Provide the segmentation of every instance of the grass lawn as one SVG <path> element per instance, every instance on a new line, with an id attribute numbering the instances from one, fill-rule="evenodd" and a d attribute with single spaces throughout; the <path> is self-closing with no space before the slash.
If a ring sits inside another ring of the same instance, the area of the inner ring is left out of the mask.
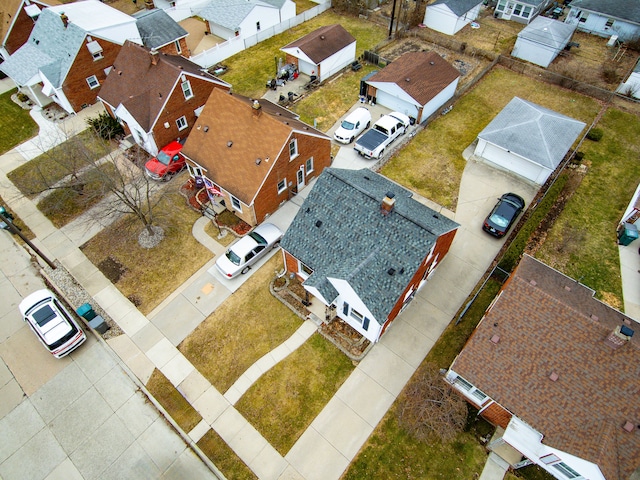
<path id="1" fill-rule="evenodd" d="M 223 393 L 256 361 L 290 337 L 301 324 L 302 320 L 271 294 L 268 286 L 274 276 L 274 272 L 282 270 L 282 256 L 279 251 L 249 279 L 204 321 L 180 344 L 179 349 L 183 354 L 214 387 Z"/>
<path id="2" fill-rule="evenodd" d="M 16 92 L 16 89 L 0 94 L 0 154 L 3 154 L 18 145 L 38 134 L 39 129 L 37 124 L 31 117 L 28 110 L 23 109 L 11 100 L 11 95 Z"/>
<path id="3" fill-rule="evenodd" d="M 599 104 L 593 99 L 543 83 L 503 68 L 497 67 L 487 74 L 475 87 L 456 103 L 452 111 L 445 116 L 441 116 L 426 127 L 404 148 L 389 161 L 381 170 L 382 174 L 412 190 L 450 209 L 455 210 L 461 177 L 466 163 L 462 156 L 463 150 L 471 144 L 480 132 L 502 109 L 516 95 L 527 100 L 590 124 L 600 109 Z"/>
<path id="4" fill-rule="evenodd" d="M 316 332 L 308 341 L 286 358 L 258 379 L 236 405 L 237 410 L 284 456 L 354 369 L 353 363 L 332 344 Z"/>
<path id="5" fill-rule="evenodd" d="M 197 442 L 197 445 L 222 473 L 227 479 L 252 480 L 258 478 L 212 428 Z"/>
<path id="6" fill-rule="evenodd" d="M 136 304 L 143 314 L 147 314 L 209 260 L 213 257 L 212 253 L 195 240 L 191 232 L 193 223 L 201 216 L 188 207 L 184 198 L 177 193 L 169 193 L 157 207 L 158 212 L 172 212 L 158 220 L 165 230 L 165 238 L 159 245 L 151 249 L 141 248 L 137 242 L 137 236 L 143 227 L 139 221 L 128 217 L 123 218 L 102 231 L 81 248 L 84 253 L 102 272 L 117 270 L 120 278 L 113 278 L 107 275 L 121 292 Z M 179 185 L 169 182 L 168 187 L 174 186 L 177 190 Z"/>
<path id="7" fill-rule="evenodd" d="M 22 193 L 30 199 L 70 174 L 76 172 L 108 154 L 113 149 L 111 145 L 97 137 L 92 130 L 88 129 L 73 137 L 10 172 L 7 176 Z"/>
<path id="8" fill-rule="evenodd" d="M 295 1 L 296 7 L 296 15 L 298 15 L 317 6 L 319 4 L 315 2 L 310 0 L 297 0 Z"/>
<path id="9" fill-rule="evenodd" d="M 180 427 L 187 433 L 193 429 L 202 419 L 200 415 L 189 403 L 162 373 L 157 369 L 154 370 L 146 385 L 147 389 L 151 394 L 163 407 Z"/>
<path id="10" fill-rule="evenodd" d="M 337 14 L 329 10 L 304 23 L 260 43 L 231 57 L 223 62 L 229 68 L 222 78 L 233 85 L 234 92 L 254 98 L 260 98 L 266 90 L 266 82 L 275 75 L 275 58 L 284 58 L 284 53 L 280 51 L 282 47 L 322 26 L 339 23 L 357 39 L 356 57 L 362 54 L 364 50 L 372 48 L 386 37 L 385 28 L 357 18 Z"/>
<path id="11" fill-rule="evenodd" d="M 585 155 L 583 162 L 589 167 L 589 171 L 575 193 L 568 202 L 549 234 L 545 243 L 535 256 L 542 261 L 595 290 L 597 297 L 616 308 L 623 309 L 619 259 L 616 235 L 616 227 L 633 195 L 640 177 L 640 146 L 636 140 L 640 135 L 640 119 L 636 116 L 610 108 L 596 126 L 604 131 L 604 136 L 599 142 L 585 141 L 581 148 Z"/>

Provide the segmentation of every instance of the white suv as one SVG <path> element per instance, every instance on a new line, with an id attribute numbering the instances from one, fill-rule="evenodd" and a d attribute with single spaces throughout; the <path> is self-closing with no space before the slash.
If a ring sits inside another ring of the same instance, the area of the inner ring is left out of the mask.
<path id="1" fill-rule="evenodd" d="M 334 134 L 334 139 L 339 142 L 345 144 L 353 142 L 357 136 L 370 126 L 371 119 L 371 115 L 368 109 L 364 107 L 358 107 L 342 121 L 340 125 Z"/>

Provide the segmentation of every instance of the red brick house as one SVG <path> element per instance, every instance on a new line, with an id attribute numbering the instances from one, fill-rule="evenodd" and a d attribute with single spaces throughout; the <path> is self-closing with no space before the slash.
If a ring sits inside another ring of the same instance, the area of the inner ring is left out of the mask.
<path id="1" fill-rule="evenodd" d="M 59 0 L 3 0 L 0 15 L 0 55 L 3 59 L 7 58 L 21 47 L 28 39 L 34 27 L 36 21 L 42 9 L 51 6 L 60 4 Z"/>
<path id="2" fill-rule="evenodd" d="M 179 55 L 169 55 L 153 51 L 131 42 L 126 42 L 115 60 L 113 68 L 100 90 L 99 99 L 111 115 L 120 121 L 140 146 L 153 155 L 157 154 L 158 150 L 173 140 L 183 140 L 188 136 L 209 96 L 214 89 L 229 90 L 231 86 L 202 70 L 199 66 Z"/>
<path id="3" fill-rule="evenodd" d="M 295 274 L 303 283 L 304 289 L 334 311 L 336 315 L 369 340 L 376 342 L 427 281 L 449 250 L 459 225 L 415 200 L 410 191 L 368 169 L 352 170 L 329 168 L 322 172 L 281 241 L 286 271 Z"/>
<path id="4" fill-rule="evenodd" d="M 221 200 L 227 208 L 252 226 L 260 223 L 322 172 L 331 162 L 331 141 L 328 136 L 299 120 L 297 115 L 279 106 L 265 100 L 256 100 L 214 89 L 184 146 L 183 153 L 187 159 L 187 165 L 192 176 L 207 177 L 222 194 Z"/>
<path id="5" fill-rule="evenodd" d="M 516 468 L 534 463 L 558 479 L 625 480 L 636 478 L 640 470 L 640 325 L 634 320 L 594 298 L 594 291 L 531 257 L 525 255 L 446 374 L 446 380 L 489 421 L 501 428 L 488 447 Z"/>

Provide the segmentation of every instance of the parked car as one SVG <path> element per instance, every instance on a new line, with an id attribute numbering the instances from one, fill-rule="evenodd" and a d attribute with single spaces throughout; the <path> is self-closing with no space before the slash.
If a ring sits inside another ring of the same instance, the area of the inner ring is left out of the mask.
<path id="1" fill-rule="evenodd" d="M 483 226 L 483 230 L 496 237 L 503 237 L 508 231 L 519 215 L 523 210 L 525 206 L 525 201 L 518 195 L 514 193 L 506 193 L 499 198 L 497 203 L 485 220 Z"/>
<path id="2" fill-rule="evenodd" d="M 63 305 L 52 291 L 45 289 L 41 289 L 29 295 L 20 302 L 19 310 L 24 319 L 29 325 L 40 341 L 55 358 L 64 357 L 81 345 L 86 339 L 86 335 L 73 316 Z"/>
<path id="3" fill-rule="evenodd" d="M 345 144 L 353 142 L 357 136 L 370 126 L 371 119 L 371 115 L 368 109 L 364 107 L 358 107 L 345 118 L 334 134 L 334 139 L 339 142 Z"/>
<path id="4" fill-rule="evenodd" d="M 168 181 L 176 174 L 186 167 L 186 162 L 184 156 L 180 153 L 183 147 L 181 143 L 177 141 L 173 141 L 161 149 L 155 157 L 146 162 L 145 166 L 145 170 L 147 174 L 151 179 L 159 181 Z"/>
<path id="5" fill-rule="evenodd" d="M 284 233 L 277 227 L 270 223 L 264 223 L 255 228 L 253 231 L 230 246 L 225 253 L 217 259 L 216 266 L 220 273 L 227 278 L 233 278 L 241 274 L 245 274 L 251 267 L 255 263 L 270 250 L 277 247 Z"/>
<path id="6" fill-rule="evenodd" d="M 409 127 L 411 122 L 409 117 L 399 112 L 394 112 L 383 116 L 374 123 L 373 127 L 359 138 L 354 145 L 354 149 L 361 155 L 367 158 L 378 159 L 383 157 L 386 148 L 397 138 L 401 135 L 404 135 Z"/>

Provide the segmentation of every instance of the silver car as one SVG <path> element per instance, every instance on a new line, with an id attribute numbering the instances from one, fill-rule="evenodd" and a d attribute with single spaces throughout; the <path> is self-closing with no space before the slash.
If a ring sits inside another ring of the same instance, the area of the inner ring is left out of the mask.
<path id="1" fill-rule="evenodd" d="M 277 227 L 270 223 L 265 223 L 257 227 L 251 232 L 230 246 L 224 254 L 218 258 L 215 265 L 220 273 L 227 278 L 234 278 L 240 274 L 244 274 L 261 258 L 270 250 L 277 247 L 284 233 Z"/>

